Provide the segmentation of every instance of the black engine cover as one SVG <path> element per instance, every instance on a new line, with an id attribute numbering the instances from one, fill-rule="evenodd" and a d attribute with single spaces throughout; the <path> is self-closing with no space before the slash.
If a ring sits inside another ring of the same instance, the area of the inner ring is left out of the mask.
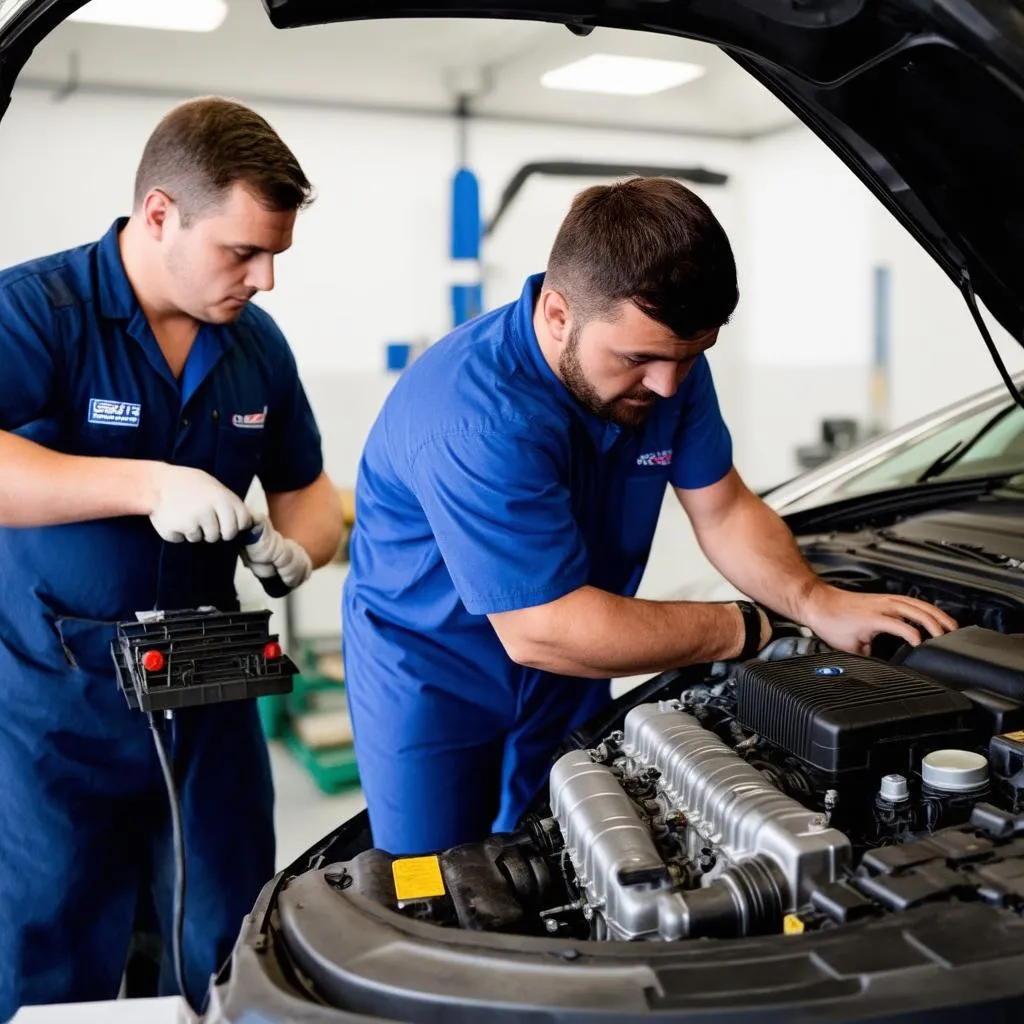
<path id="1" fill-rule="evenodd" d="M 972 703 L 967 697 L 918 674 L 874 659 L 837 652 L 770 662 L 751 661 L 742 666 L 737 677 L 738 720 L 742 726 L 832 778 L 869 770 L 873 773 L 912 772 L 921 756 L 933 749 L 971 744 Z"/>
<path id="2" fill-rule="evenodd" d="M 929 638 L 916 648 L 908 646 L 898 652 L 895 660 L 910 669 L 927 674 L 958 690 L 978 688 L 999 695 L 1019 704 L 1024 701 L 1024 634 L 1003 634 L 976 626 L 969 626 L 935 638 Z"/>

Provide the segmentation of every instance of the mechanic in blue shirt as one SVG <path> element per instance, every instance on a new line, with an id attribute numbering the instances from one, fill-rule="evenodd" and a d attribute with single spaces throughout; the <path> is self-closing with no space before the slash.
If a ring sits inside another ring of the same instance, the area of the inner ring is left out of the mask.
<path id="1" fill-rule="evenodd" d="M 269 316 L 248 301 L 273 285 L 273 258 L 290 246 L 297 211 L 309 201 L 310 185 L 293 155 L 265 120 L 243 106 L 211 97 L 178 106 L 155 128 L 139 164 L 132 216 L 116 222 L 99 242 L 0 272 L 0 847 L 0 1021 L 23 1005 L 113 998 L 117 995 L 143 885 L 170 950 L 174 864 L 168 800 L 146 715 L 129 708 L 117 685 L 110 650 L 115 624 L 151 609 L 238 608 L 234 578 L 243 532 L 255 521 L 243 500 L 255 475 L 267 493 L 270 521 L 244 557 L 255 573 L 296 586 L 337 550 L 341 517 L 336 492 L 323 472 L 320 437 L 286 340 Z M 254 701 L 184 709 L 161 725 L 181 799 L 188 882 L 184 923 L 185 987 L 194 1006 L 202 1000 L 210 978 L 229 954 L 242 922 L 275 867 L 271 776 Z"/>
<path id="2" fill-rule="evenodd" d="M 779 517 L 746 488 L 733 467 L 729 432 L 722 420 L 706 355 L 738 301 L 736 270 L 727 236 L 705 203 L 675 180 L 637 179 L 581 192 L 559 230 L 545 275 L 529 278 L 519 301 L 462 326 L 416 361 L 395 385 L 368 439 L 360 471 L 343 626 L 346 675 L 356 748 L 375 844 L 396 854 L 438 850 L 512 828 L 546 779 L 552 754 L 562 739 L 608 701 L 609 678 L 754 653 L 770 637 L 767 619 L 754 605 L 642 601 L 633 597 L 643 574 L 666 488 L 672 485 L 710 561 L 742 592 L 812 629 L 837 648 L 861 651 L 880 630 L 920 642 L 912 620 L 933 636 L 955 626 L 943 612 L 916 600 L 840 592 L 817 581 Z"/>

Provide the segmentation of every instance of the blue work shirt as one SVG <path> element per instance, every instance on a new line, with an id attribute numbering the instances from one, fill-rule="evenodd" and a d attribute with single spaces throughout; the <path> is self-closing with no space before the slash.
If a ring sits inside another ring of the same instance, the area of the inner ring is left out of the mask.
<path id="1" fill-rule="evenodd" d="M 538 672 L 510 660 L 485 615 L 548 603 L 588 584 L 622 596 L 634 596 L 644 571 L 667 485 L 696 489 L 718 482 L 732 466 L 731 439 L 720 413 L 708 363 L 700 356 L 674 397 L 657 402 L 643 427 L 627 430 L 587 412 L 572 396 L 545 361 L 533 328 L 533 313 L 544 275 L 530 277 L 519 300 L 466 324 L 424 353 L 398 380 L 369 435 L 360 468 L 343 631 L 350 687 L 359 686 L 356 729 L 386 729 L 398 702 L 439 689 L 460 696 L 467 714 L 430 723 L 439 738 L 462 742 L 473 712 L 515 721 L 519 694 L 538 683 Z M 381 721 L 372 724 L 364 709 L 377 705 Z M 579 692 L 567 687 L 566 700 L 578 699 Z"/>
<path id="2" fill-rule="evenodd" d="M 125 220 L 116 221 L 100 241 L 0 272 L 0 428 L 65 454 L 155 460 L 206 470 L 243 498 L 256 475 L 267 492 L 287 492 L 310 485 L 322 472 L 320 437 L 286 340 L 268 313 L 248 305 L 234 324 L 201 326 L 179 381 L 175 379 L 132 290 L 120 257 L 118 238 Z M 88 631 L 89 623 L 123 620 L 142 610 L 215 606 L 225 610 L 237 608 L 234 578 L 239 542 L 165 544 L 146 516 L 128 516 L 40 528 L 0 529 L 0 644 L 26 668 L 53 666 L 54 631 L 64 639 L 64 654 L 74 659 L 74 634 Z M 108 653 L 97 638 L 84 644 L 96 670 L 112 668 Z"/>

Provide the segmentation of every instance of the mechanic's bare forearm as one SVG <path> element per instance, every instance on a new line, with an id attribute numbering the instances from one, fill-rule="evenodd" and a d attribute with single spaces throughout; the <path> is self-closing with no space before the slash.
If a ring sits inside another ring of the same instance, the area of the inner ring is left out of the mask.
<path id="1" fill-rule="evenodd" d="M 744 644 L 744 626 L 736 605 L 651 601 L 621 597 L 587 585 L 562 598 L 544 605 L 490 616 L 490 620 L 511 659 L 524 666 L 564 675 L 595 678 L 663 671 L 675 667 L 738 656 Z"/>
<path id="2" fill-rule="evenodd" d="M 13 434 L 0 431 L 0 526 L 13 527 L 46 526 L 128 515 L 146 515 L 152 512 L 155 498 L 152 480 L 152 464 L 141 460 L 72 456 L 57 452 Z"/>
<path id="3" fill-rule="evenodd" d="M 342 509 L 339 494 L 326 474 L 322 474 L 314 483 L 300 490 L 267 495 L 270 522 L 279 533 L 301 545 L 309 555 L 315 569 L 323 566 L 334 557 L 340 544 L 342 528 Z"/>
<path id="4" fill-rule="evenodd" d="M 737 490 L 732 500 L 723 506 L 717 515 L 693 521 L 696 535 L 703 552 L 719 572 L 744 594 L 774 611 L 795 621 L 801 621 L 811 595 L 823 585 L 804 560 L 791 532 L 776 512 L 750 491 L 737 479 Z"/>

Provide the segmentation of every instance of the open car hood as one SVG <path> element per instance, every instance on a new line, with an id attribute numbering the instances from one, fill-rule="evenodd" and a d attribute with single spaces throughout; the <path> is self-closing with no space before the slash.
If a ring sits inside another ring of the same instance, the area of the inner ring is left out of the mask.
<path id="1" fill-rule="evenodd" d="M 275 27 L 286 28 L 349 20 L 391 17 L 495 17 L 563 22 L 582 34 L 595 25 L 682 35 L 717 44 L 772 92 L 822 138 L 918 240 L 962 290 L 972 287 L 1005 329 L 1024 345 L 1024 192 L 1018 183 L 1024 158 L 1024 6 L 1021 0 L 262 0 Z M 16 77 L 35 44 L 85 0 L 0 0 L 0 116 L 6 107 Z"/>

